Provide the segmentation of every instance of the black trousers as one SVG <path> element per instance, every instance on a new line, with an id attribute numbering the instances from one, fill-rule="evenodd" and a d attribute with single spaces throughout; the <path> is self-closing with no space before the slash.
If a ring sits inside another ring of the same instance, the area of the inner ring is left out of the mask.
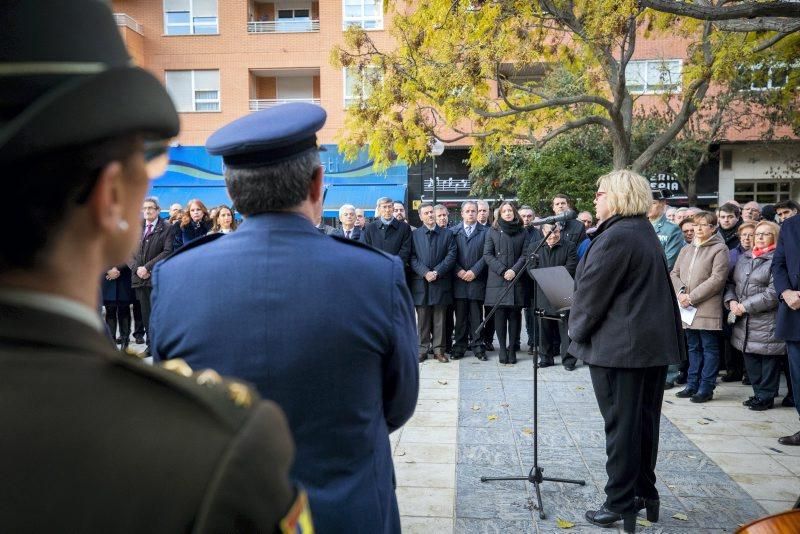
<path id="1" fill-rule="evenodd" d="M 540 344 L 541 355 L 552 361 L 555 357 L 561 356 L 563 365 L 574 365 L 578 361 L 575 357 L 568 354 L 568 349 L 570 341 L 567 333 L 568 319 L 557 321 L 541 319 Z"/>
<path id="2" fill-rule="evenodd" d="M 640 368 L 609 368 L 590 365 L 590 373 L 594 390 L 605 425 L 608 481 L 605 488 L 607 509 L 617 513 L 634 513 L 634 496 L 650 499 L 657 499 L 655 468 L 657 459 L 661 410 L 667 366 Z"/>
<path id="3" fill-rule="evenodd" d="M 761 355 L 749 353 L 744 353 L 744 362 L 755 396 L 763 400 L 771 400 L 778 396 L 780 377 L 781 356 L 775 356 Z"/>
<path id="4" fill-rule="evenodd" d="M 494 338 L 495 332 L 495 316 L 492 316 L 487 322 L 483 331 L 482 331 L 484 346 L 491 344 Z M 484 317 L 489 313 L 492 307 L 490 306 L 484 306 Z"/>
<path id="5" fill-rule="evenodd" d="M 445 347 L 447 353 L 451 352 L 453 345 L 454 336 L 455 320 L 455 309 L 454 305 L 449 305 L 446 310 L 445 331 L 444 329 L 445 337 Z"/>
<path id="6" fill-rule="evenodd" d="M 150 295 L 151 297 L 152 287 L 137 287 L 135 290 L 141 309 L 142 319 L 142 323 L 147 335 L 147 345 L 150 346 L 150 326 L 151 304 Z"/>
<path id="7" fill-rule="evenodd" d="M 485 352 L 483 339 L 479 338 L 475 339 L 474 333 L 480 325 L 482 321 L 482 301 L 463 299 L 456 299 L 454 304 L 455 308 L 455 340 L 453 346 L 453 354 L 464 354 L 468 347 L 476 354 Z M 472 336 L 472 341 L 470 345 L 470 336 Z"/>
<path id="8" fill-rule="evenodd" d="M 119 336 L 124 342 L 128 341 L 131 333 L 130 316 L 130 303 L 105 301 L 104 306 L 106 310 L 105 321 L 114 340 L 116 340 L 117 334 L 117 328 L 119 325 Z"/>
<path id="9" fill-rule="evenodd" d="M 434 306 L 416 306 L 418 324 L 419 344 L 419 355 L 427 354 L 429 345 L 432 349 L 434 354 L 443 354 L 445 351 L 445 329 L 447 305 L 438 305 Z"/>
<path id="10" fill-rule="evenodd" d="M 499 306 L 495 314 L 495 328 L 498 340 L 500 354 L 505 353 L 506 349 L 510 350 L 514 350 L 514 346 L 519 343 L 520 321 L 521 313 L 521 309 L 517 307 L 509 307 Z"/>
<path id="11" fill-rule="evenodd" d="M 145 328 L 143 322 L 141 308 L 138 298 L 133 300 L 133 311 L 134 329 L 133 333 L 135 337 L 144 337 L 145 333 Z"/>

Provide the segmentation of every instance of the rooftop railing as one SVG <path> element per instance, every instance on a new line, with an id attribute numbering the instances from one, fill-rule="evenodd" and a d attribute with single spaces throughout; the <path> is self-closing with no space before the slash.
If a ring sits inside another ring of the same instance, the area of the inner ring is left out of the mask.
<path id="1" fill-rule="evenodd" d="M 247 28 L 248 33 L 291 33 L 314 32 L 320 32 L 320 26 L 319 20 L 280 20 L 276 21 L 250 21 Z"/>
<path id="2" fill-rule="evenodd" d="M 251 99 L 249 102 L 249 107 L 252 112 L 264 110 L 279 105 L 296 102 L 302 102 L 320 105 L 320 99 L 316 98 L 308 98 L 304 99 Z"/>
<path id="3" fill-rule="evenodd" d="M 142 35 L 143 35 L 143 26 L 134 19 L 128 15 L 124 13 L 114 13 L 114 17 L 117 25 L 120 26 L 124 26 Z"/>

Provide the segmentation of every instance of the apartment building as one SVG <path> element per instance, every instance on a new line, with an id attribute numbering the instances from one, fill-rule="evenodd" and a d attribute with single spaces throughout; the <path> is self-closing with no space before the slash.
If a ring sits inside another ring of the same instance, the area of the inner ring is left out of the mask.
<path id="1" fill-rule="evenodd" d="M 344 123 L 345 108 L 354 96 L 354 83 L 345 71 L 330 66 L 331 47 L 342 42 L 344 29 L 354 24 L 367 29 L 379 46 L 390 47 L 392 42 L 387 30 L 391 23 L 391 14 L 383 12 L 383 0 L 115 0 L 111 1 L 121 31 L 133 59 L 164 82 L 180 113 L 182 130 L 172 149 L 169 173 L 154 183 L 153 191 L 165 205 L 198 197 L 212 205 L 230 201 L 224 189 L 221 159 L 207 155 L 203 147 L 208 136 L 221 125 L 246 114 L 286 102 L 305 101 L 322 105 L 328 113 L 328 122 L 318 136 L 328 150 L 321 155 L 326 169 L 325 217 L 335 217 L 339 206 L 346 201 L 371 211 L 378 197 L 386 195 L 414 204 L 420 199 L 431 200 L 436 175 L 437 198 L 453 207 L 470 194 L 469 170 L 463 162 L 468 146 L 449 146 L 436 161 L 412 165 L 396 164 L 384 172 L 376 173 L 365 153 L 354 162 L 345 162 L 334 142 Z M 758 132 L 740 132 L 720 146 L 721 158 L 704 172 L 699 184 L 701 204 L 715 205 L 720 199 L 755 200 L 764 203 L 800 196 L 800 189 L 789 179 L 776 178 L 774 172 L 787 153 L 799 151 L 797 142 L 766 146 L 758 141 Z M 628 71 L 630 89 L 643 97 L 679 87 L 686 43 L 674 38 L 641 40 Z M 681 193 L 676 181 L 665 172 L 651 176 L 654 185 Z M 764 91 L 782 82 L 783 77 L 769 75 Z M 516 71 L 513 76 L 537 76 L 537 72 Z"/>

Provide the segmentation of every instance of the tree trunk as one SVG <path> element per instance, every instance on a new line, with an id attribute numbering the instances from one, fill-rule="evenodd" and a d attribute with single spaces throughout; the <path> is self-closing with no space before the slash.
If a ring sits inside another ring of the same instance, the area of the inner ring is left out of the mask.
<path id="1" fill-rule="evenodd" d="M 613 170 L 618 170 L 625 169 L 630 165 L 631 150 L 630 139 L 621 139 L 612 132 L 611 136 L 613 153 Z"/>

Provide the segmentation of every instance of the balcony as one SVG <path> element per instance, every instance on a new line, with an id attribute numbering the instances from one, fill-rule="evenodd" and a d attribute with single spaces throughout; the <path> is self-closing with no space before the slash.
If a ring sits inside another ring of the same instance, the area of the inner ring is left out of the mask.
<path id="1" fill-rule="evenodd" d="M 302 102 L 320 105 L 320 98 L 295 98 L 293 99 L 251 99 L 249 102 L 249 107 L 251 112 L 259 111 L 283 104 L 298 102 Z"/>
<path id="2" fill-rule="evenodd" d="M 144 31 L 143 26 L 134 19 L 128 15 L 124 13 L 114 13 L 113 15 L 116 22 L 117 26 L 122 27 L 126 27 L 143 36 Z"/>
<path id="3" fill-rule="evenodd" d="M 254 112 L 270 108 L 279 105 L 294 102 L 305 102 L 320 105 L 320 83 L 319 68 L 296 68 L 294 69 L 250 69 L 249 83 L 250 89 L 249 110 Z"/>
<path id="4" fill-rule="evenodd" d="M 257 34 L 264 33 L 293 33 L 316 32 L 320 32 L 320 25 L 319 20 L 280 20 L 278 21 L 270 21 L 248 22 L 247 29 L 248 33 L 253 33 Z"/>
<path id="5" fill-rule="evenodd" d="M 248 19 L 247 32 L 253 34 L 286 33 L 320 32 L 319 9 L 319 2 L 268 2 L 253 0 L 248 5 Z"/>

